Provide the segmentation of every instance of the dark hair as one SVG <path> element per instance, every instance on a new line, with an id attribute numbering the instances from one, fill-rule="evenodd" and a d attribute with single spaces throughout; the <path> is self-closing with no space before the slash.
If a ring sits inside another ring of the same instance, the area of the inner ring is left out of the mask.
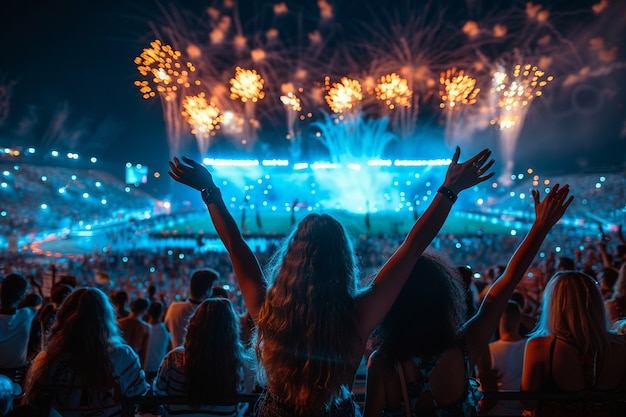
<path id="1" fill-rule="evenodd" d="M 137 298 L 131 305 L 130 309 L 133 313 L 138 314 L 140 314 L 146 312 L 149 307 L 150 303 L 147 299 L 143 298 Z"/>
<path id="2" fill-rule="evenodd" d="M 456 343 L 460 327 L 465 322 L 466 306 L 462 281 L 459 271 L 440 251 L 428 250 L 418 260 L 403 288 L 392 307 L 375 332 L 382 349 L 392 360 L 403 360 L 413 356 L 429 357 L 438 354 Z"/>
<path id="3" fill-rule="evenodd" d="M 59 306 L 65 299 L 74 289 L 73 287 L 65 283 L 60 282 L 54 284 L 51 290 L 51 301 Z"/>
<path id="4" fill-rule="evenodd" d="M 113 302 L 116 306 L 120 307 L 125 305 L 128 301 L 129 297 L 128 298 L 128 293 L 125 291 L 118 291 L 114 294 L 113 298 Z"/>
<path id="5" fill-rule="evenodd" d="M 10 273 L 0 283 L 0 305 L 3 307 L 15 307 L 23 297 L 24 297 L 29 286 L 27 279 L 22 274 L 16 273 Z"/>
<path id="6" fill-rule="evenodd" d="M 190 297 L 199 301 L 200 301 L 207 297 L 209 289 L 211 289 L 215 281 L 219 280 L 219 274 L 216 270 L 209 268 L 206 268 L 195 271 L 192 275 L 190 281 Z"/>
<path id="7" fill-rule="evenodd" d="M 158 301 L 153 301 L 150 305 L 147 313 L 148 317 L 155 319 L 159 319 L 163 313 L 164 307 L 162 303 Z"/>
<path id="8" fill-rule="evenodd" d="M 209 298 L 200 304 L 191 318 L 187 330 L 184 347 L 184 360 L 185 388 L 187 399 L 191 405 L 203 404 L 209 401 L 219 401 L 226 397 L 231 397 L 239 393 L 241 384 L 240 371 L 243 364 L 243 346 L 240 339 L 240 333 L 239 320 L 229 300 L 218 298 Z"/>

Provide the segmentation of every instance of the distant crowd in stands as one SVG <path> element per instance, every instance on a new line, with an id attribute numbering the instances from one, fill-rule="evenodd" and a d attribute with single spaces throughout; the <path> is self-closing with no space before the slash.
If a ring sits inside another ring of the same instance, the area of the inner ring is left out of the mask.
<path id="1" fill-rule="evenodd" d="M 241 235 L 208 171 L 192 160 L 172 161 L 170 174 L 177 181 L 199 190 L 227 252 L 198 252 L 191 250 L 108 252 L 67 260 L 55 267 L 53 285 L 50 281 L 50 265 L 21 256 L 3 259 L 0 287 L 0 372 L 13 381 L 0 403 L 0 415 L 10 414 L 7 400 L 17 405 L 11 415 L 58 415 L 72 417 L 97 412 L 102 416 L 119 415 L 123 398 L 145 395 L 185 396 L 186 404 L 166 404 L 160 410 L 141 410 L 162 415 L 354 416 L 451 415 L 619 416 L 624 410 L 624 402 L 484 401 L 481 393 L 500 390 L 577 394 L 626 392 L 626 244 L 621 228 L 594 236 L 565 237 L 557 224 L 572 201 L 569 186 L 553 184 L 547 192 L 532 192 L 534 221 L 526 237 L 475 234 L 457 237 L 439 232 L 459 193 L 492 177 L 490 152 L 484 151 L 460 163 L 458 149 L 435 199 L 405 238 L 384 236 L 364 237 L 352 242 L 341 225 L 329 215 L 312 214 L 304 218 L 287 238 L 263 251 L 253 250 Z M 367 363 L 365 404 L 356 404 L 351 395 L 356 371 Z M 253 410 L 245 403 L 223 404 L 221 400 L 252 391 L 261 394 Z M 552 240 L 545 238 L 554 226 Z"/>
<path id="2" fill-rule="evenodd" d="M 114 176 L 104 171 L 45 166 L 26 164 L 0 162 L 0 180 L 3 184 L 0 193 L 2 200 L 1 209 L 3 214 L 0 218 L 0 233 L 5 236 L 11 234 L 16 235 L 41 231 L 77 227 L 80 222 L 91 225 L 105 224 L 120 219 L 125 215 L 147 211 L 152 213 L 155 200 L 136 187 L 129 187 Z"/>

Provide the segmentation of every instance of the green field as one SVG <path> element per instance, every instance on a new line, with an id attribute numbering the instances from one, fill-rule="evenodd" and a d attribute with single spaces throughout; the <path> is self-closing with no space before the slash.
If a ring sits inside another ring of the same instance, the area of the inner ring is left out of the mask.
<path id="1" fill-rule="evenodd" d="M 383 212 L 369 214 L 370 228 L 366 228 L 366 214 L 358 214 L 341 211 L 324 211 L 330 215 L 336 217 L 352 235 L 356 236 L 364 234 L 406 234 L 415 221 L 413 215 L 409 213 Z M 291 228 L 291 217 L 290 213 L 265 212 L 260 214 L 261 227 L 257 224 L 256 213 L 248 212 L 245 217 L 245 225 L 244 234 L 285 235 Z M 463 213 L 453 211 L 442 228 L 444 232 L 457 234 L 462 233 L 473 233 L 480 229 L 485 233 L 509 233 L 510 226 L 500 221 L 495 223 L 488 221 L 481 221 L 469 218 Z M 207 235 L 215 234 L 215 230 L 207 213 L 200 212 L 189 216 L 186 220 L 158 231 L 166 234 L 173 233 L 177 234 L 200 233 Z M 308 214 L 307 211 L 302 210 L 294 214 L 296 222 Z M 235 220 L 241 228 L 242 222 L 242 213 L 234 213 Z"/>

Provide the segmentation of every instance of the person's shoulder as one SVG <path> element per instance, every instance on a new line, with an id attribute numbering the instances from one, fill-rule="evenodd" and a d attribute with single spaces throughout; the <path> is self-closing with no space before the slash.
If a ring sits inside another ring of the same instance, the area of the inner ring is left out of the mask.
<path id="1" fill-rule="evenodd" d="M 393 368 L 393 363 L 389 357 L 381 350 L 374 350 L 370 355 L 368 359 L 367 364 L 368 369 L 373 368 L 383 369 L 388 368 Z"/>
<path id="2" fill-rule="evenodd" d="M 38 311 L 36 307 L 32 306 L 27 306 L 29 307 L 23 307 L 16 310 L 16 315 L 21 318 L 22 317 L 30 317 L 34 318 L 37 315 Z"/>

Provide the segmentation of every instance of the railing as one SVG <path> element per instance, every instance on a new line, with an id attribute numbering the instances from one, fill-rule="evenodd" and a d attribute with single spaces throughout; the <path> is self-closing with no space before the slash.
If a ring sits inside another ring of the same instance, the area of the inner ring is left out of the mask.
<path id="1" fill-rule="evenodd" d="M 626 409 L 626 392 L 603 392 L 581 393 L 554 393 L 532 392 L 508 391 L 500 391 L 496 392 L 484 392 L 484 399 L 496 401 L 505 400 L 522 401 L 526 400 L 549 401 L 554 401 L 566 403 L 590 402 L 599 403 L 609 402 L 620 403 L 622 407 Z M 122 411 L 122 417 L 135 417 L 137 410 L 153 410 L 161 405 L 168 404 L 177 405 L 186 404 L 186 398 L 178 396 L 141 396 L 126 399 L 123 404 Z M 261 394 L 243 394 L 230 398 L 226 398 L 219 403 L 214 405 L 225 405 L 248 402 L 249 406 L 246 415 L 251 415 L 255 404 Z M 364 401 L 365 397 L 364 393 L 354 393 L 355 401 L 362 405 Z"/>

